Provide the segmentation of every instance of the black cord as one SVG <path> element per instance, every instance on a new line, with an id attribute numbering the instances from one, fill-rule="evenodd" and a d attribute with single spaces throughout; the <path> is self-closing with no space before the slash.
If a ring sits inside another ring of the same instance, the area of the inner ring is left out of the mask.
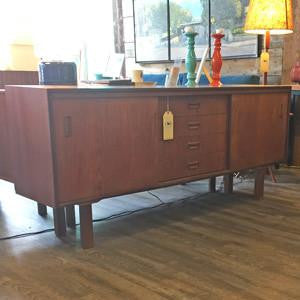
<path id="1" fill-rule="evenodd" d="M 175 201 L 166 203 L 162 201 L 160 197 L 149 191 L 147 192 L 150 194 L 158 200 L 159 200 L 160 204 L 153 206 L 132 210 L 127 210 L 117 214 L 114 214 L 104 218 L 95 219 L 94 218 L 93 223 L 97 222 L 101 222 L 118 218 L 131 215 L 135 213 L 136 213 L 153 209 L 161 207 L 165 207 L 170 206 L 176 203 L 176 205 L 179 201 L 183 202 L 197 198 L 200 196 L 204 196 L 208 193 L 201 194 L 197 194 L 183 199 L 179 199 Z M 22 238 L 36 235 L 54 231 L 54 228 L 50 228 L 43 230 L 34 232 L 30 232 L 11 236 L 4 237 L 0 238 L 0 241 L 3 241 L 13 239 Z M 81 225 L 80 224 L 80 223 L 76 223 L 75 226 Z"/>
<path id="2" fill-rule="evenodd" d="M 0 238 L 0 241 L 4 241 L 5 240 L 21 238 L 40 234 L 54 231 L 54 228 L 48 228 L 50 229 L 41 230 L 43 231 L 30 232 L 16 235 L 5 237 Z"/>
<path id="3" fill-rule="evenodd" d="M 160 201 L 160 203 L 164 203 L 159 196 L 156 195 L 150 191 L 147 191 L 148 193 Z"/>
<path id="4" fill-rule="evenodd" d="M 116 214 L 111 215 L 107 217 L 98 219 L 94 219 L 93 222 L 100 222 L 114 219 L 125 216 L 131 215 L 131 214 L 156 208 L 164 206 L 168 206 L 175 202 L 167 203 L 163 202 L 158 196 L 149 191 L 147 192 L 160 201 L 160 204 L 154 206 L 142 208 L 134 210 L 127 210 L 123 212 Z M 54 228 L 50 228 L 41 231 L 31 232 L 16 235 L 4 237 L 0 238 L 0 241 L 10 240 L 11 239 L 16 239 L 31 236 L 45 233 L 54 231 Z M 76 226 L 81 224 L 80 223 L 76 223 L 75 227 Z M 186 198 L 184 199 L 179 199 L 182 200 L 186 200 L 190 198 Z"/>

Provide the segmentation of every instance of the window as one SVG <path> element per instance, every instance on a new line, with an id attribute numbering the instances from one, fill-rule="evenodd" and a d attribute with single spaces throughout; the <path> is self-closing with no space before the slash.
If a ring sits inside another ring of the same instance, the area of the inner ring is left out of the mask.
<path id="1" fill-rule="evenodd" d="M 57 60 L 74 61 L 78 62 L 80 50 L 83 54 L 85 67 L 81 69 L 83 79 L 95 79 L 95 73 L 102 73 L 105 69 L 109 55 L 114 52 L 114 39 L 113 24 L 112 1 L 88 0 L 71 1 L 69 0 L 53 0 L 49 1 L 45 0 L 28 0 L 24 1 L 16 0 L 1 0 L 1 9 L 6 12 L 0 17 L 0 28 L 5 28 L 1 34 L 0 47 L 0 66 L 6 68 L 10 63 L 10 56 L 9 45 L 21 45 L 34 47 L 34 53 L 36 57 L 35 63 L 38 63 L 38 58 L 42 58 L 46 60 Z M 20 54 L 16 60 L 23 65 L 28 62 L 28 58 L 22 48 Z"/>
<path id="2" fill-rule="evenodd" d="M 140 0 L 134 0 L 134 5 L 135 45 L 136 62 L 161 62 L 174 60 L 180 58 L 184 58 L 186 53 L 186 40 L 182 30 L 187 26 L 192 26 L 198 34 L 195 40 L 195 50 L 197 58 L 201 59 L 204 50 L 209 44 L 211 49 L 209 56 L 212 57 L 213 43 L 213 39 L 210 35 L 219 28 L 224 28 L 225 36 L 222 41 L 222 56 L 227 58 L 232 57 L 257 57 L 258 51 L 258 41 L 257 36 L 245 34 L 243 31 L 244 22 L 249 0 Z"/>

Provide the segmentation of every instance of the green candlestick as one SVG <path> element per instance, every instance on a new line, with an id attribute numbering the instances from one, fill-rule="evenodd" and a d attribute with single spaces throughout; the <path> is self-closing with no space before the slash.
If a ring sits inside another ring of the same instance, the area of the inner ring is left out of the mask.
<path id="1" fill-rule="evenodd" d="M 188 49 L 185 62 L 187 73 L 187 80 L 188 80 L 186 84 L 187 87 L 195 87 L 196 85 L 195 78 L 196 80 L 195 68 L 196 70 L 196 57 L 194 49 L 195 41 L 195 36 L 199 33 L 193 32 L 185 32 L 185 34 L 188 40 Z"/>

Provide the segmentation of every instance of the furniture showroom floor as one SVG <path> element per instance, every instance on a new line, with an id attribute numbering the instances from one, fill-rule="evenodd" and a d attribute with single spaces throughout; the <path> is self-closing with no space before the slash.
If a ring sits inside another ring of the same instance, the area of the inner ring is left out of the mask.
<path id="1" fill-rule="evenodd" d="M 279 183 L 273 183 L 266 177 L 265 196 L 264 201 L 255 201 L 252 196 L 253 184 L 252 179 L 246 179 L 242 182 L 236 180 L 234 195 L 215 194 L 207 193 L 208 181 L 200 181 L 178 186 L 114 198 L 114 200 L 106 199 L 94 205 L 93 220 L 102 219 L 121 213 L 128 215 L 118 218 L 94 223 L 95 239 L 95 248 L 88 250 L 81 250 L 79 239 L 79 226 L 64 240 L 60 240 L 51 232 L 7 240 L 3 237 L 53 229 L 52 213 L 49 208 L 47 218 L 42 218 L 37 214 L 35 202 L 31 202 L 15 194 L 12 184 L 0 180 L 0 263 L 0 299 L 104 299 L 144 299 L 182 299 L 300 299 L 300 169 L 282 168 L 277 172 Z M 137 213 L 130 212 L 143 209 Z"/>

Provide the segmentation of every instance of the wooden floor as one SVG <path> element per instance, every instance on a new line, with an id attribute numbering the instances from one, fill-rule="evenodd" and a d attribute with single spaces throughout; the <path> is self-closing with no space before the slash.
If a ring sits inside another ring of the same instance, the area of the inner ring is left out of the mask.
<path id="1" fill-rule="evenodd" d="M 279 183 L 274 184 L 267 180 L 264 201 L 256 201 L 250 196 L 254 183 L 250 180 L 235 184 L 235 195 L 207 194 L 207 181 L 152 192 L 169 204 L 159 208 L 155 208 L 113 220 L 94 223 L 95 239 L 95 249 L 81 250 L 79 242 L 79 228 L 69 232 L 69 236 L 64 240 L 57 239 L 52 232 L 12 240 L 0 241 L 0 299 L 16 300 L 21 299 L 96 299 L 107 300 L 140 299 L 145 300 L 168 299 L 172 300 L 213 299 L 264 299 L 271 300 L 300 299 L 300 169 L 280 169 L 279 174 Z M 36 215 L 35 205 L 29 201 L 13 196 L 8 190 L 12 188 L 3 182 L 0 186 L 0 237 L 53 227 L 51 213 L 45 220 Z M 94 218 L 102 217 L 112 212 L 113 208 L 122 212 L 124 203 L 132 208 L 139 203 L 147 207 L 160 202 L 149 194 L 141 193 L 137 195 L 103 201 L 104 209 L 96 204 Z M 172 199 L 178 199 L 178 195 L 191 198 L 172 202 Z M 6 200 L 5 193 L 13 199 Z M 25 220 L 30 223 L 24 228 Z M 10 207 L 11 202 L 16 204 Z"/>

